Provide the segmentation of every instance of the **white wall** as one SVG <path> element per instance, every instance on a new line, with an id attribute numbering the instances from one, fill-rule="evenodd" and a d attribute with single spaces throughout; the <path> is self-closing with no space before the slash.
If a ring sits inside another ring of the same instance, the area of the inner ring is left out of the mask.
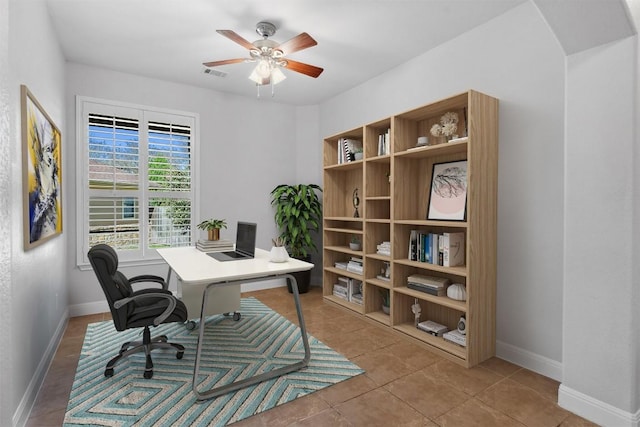
<path id="1" fill-rule="evenodd" d="M 12 293 L 11 278 L 11 238 L 10 231 L 12 226 L 10 203 L 1 203 L 0 208 L 0 324 L 10 326 L 0 328 L 0 341 L 4 344 L 0 350 L 0 383 L 4 385 L 0 389 L 0 425 L 10 425 L 14 408 L 12 404 L 13 398 L 13 377 L 10 373 L 14 354 L 12 350 L 12 330 L 11 326 L 12 312 L 11 297 Z M 9 0 L 0 0 L 0 200 L 11 201 L 11 147 L 10 130 L 11 108 L 9 94 L 9 47 L 8 43 L 9 31 Z"/>
<path id="2" fill-rule="evenodd" d="M 23 251 L 22 172 L 22 159 L 20 125 L 20 84 L 26 84 L 36 98 L 62 132 L 63 180 L 63 214 L 70 212 L 69 189 L 64 162 L 69 151 L 70 141 L 65 131 L 64 92 L 64 63 L 44 2 L 40 0 L 24 1 L 10 0 L 8 12 L 10 24 L 8 35 L 9 60 L 10 150 L 9 198 L 9 206 L 11 254 L 10 260 L 11 272 L 11 319 L 2 326 L 11 331 L 11 368 L 2 373 L 11 376 L 11 399 L 9 406 L 17 424 L 28 413 L 65 325 L 67 314 L 67 293 L 66 242 L 69 236 L 70 221 L 63 215 L 63 234 L 27 252 Z"/>
<path id="3" fill-rule="evenodd" d="M 563 356 L 564 372 L 559 399 L 563 406 L 605 425 L 631 425 L 631 415 L 639 409 L 637 380 L 638 346 L 637 323 L 640 319 L 637 305 L 632 302 L 637 300 L 637 270 L 634 276 L 634 262 L 638 259 L 637 236 L 637 211 L 634 225 L 634 209 L 637 180 L 637 117 L 635 84 L 637 77 L 637 39 L 633 37 L 567 57 L 567 97 L 565 186 L 566 190 L 564 308 L 563 324 L 564 336 Z M 613 418 L 605 417 L 589 408 L 595 398 L 603 412 L 611 411 Z"/>
<path id="4" fill-rule="evenodd" d="M 80 95 L 129 103 L 197 113 L 200 118 L 199 178 L 196 189 L 200 203 L 198 220 L 213 217 L 225 218 L 230 226 L 221 232 L 222 237 L 234 240 L 236 220 L 246 220 L 258 223 L 257 246 L 267 248 L 271 247 L 271 238 L 277 235 L 269 194 L 278 183 L 293 182 L 297 176 L 294 165 L 296 158 L 295 107 L 222 93 L 73 63 L 68 63 L 66 71 L 66 114 L 68 118 L 67 131 L 75 147 L 75 96 Z M 76 228 L 71 228 L 69 234 L 67 268 L 71 272 L 69 285 L 72 314 L 96 311 L 96 302 L 105 308 L 103 295 L 92 270 L 79 270 L 76 265 Z M 149 267 L 123 268 L 125 274 L 132 275 L 144 272 L 166 275 L 166 264 L 158 264 Z M 75 192 L 66 198 L 74 209 L 67 217 L 71 224 L 76 224 Z M 75 165 L 75 152 L 71 149 L 66 156 L 68 164 Z M 75 184 L 77 178 L 74 171 L 69 171 L 68 180 Z M 199 231 L 201 238 L 205 238 L 204 232 Z"/>
<path id="5" fill-rule="evenodd" d="M 562 321 L 563 147 L 564 91 L 564 54 L 535 7 L 528 2 L 493 20 L 321 105 L 320 110 L 320 127 L 323 135 L 330 135 L 470 89 L 480 91 L 500 99 L 499 153 L 497 325 L 498 355 L 557 379 L 561 378 Z M 321 168 L 323 158 L 319 157 L 316 163 Z"/>
<path id="6" fill-rule="evenodd" d="M 296 159 L 295 163 L 296 177 L 296 183 L 307 184 L 316 184 L 322 186 L 322 170 L 320 166 L 322 165 L 322 136 L 320 132 L 318 119 L 319 115 L 319 106 L 306 106 L 296 108 Z M 318 250 L 317 252 L 311 252 L 311 262 L 317 266 L 312 269 L 310 286 L 322 286 L 322 224 L 320 224 L 320 232 L 314 236 L 314 242 Z M 322 193 L 320 196 L 322 200 Z"/>

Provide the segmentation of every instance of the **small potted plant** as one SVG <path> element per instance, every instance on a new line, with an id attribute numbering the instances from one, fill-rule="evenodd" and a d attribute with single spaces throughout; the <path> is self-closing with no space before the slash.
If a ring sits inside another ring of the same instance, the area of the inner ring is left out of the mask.
<path id="1" fill-rule="evenodd" d="M 350 249 L 355 251 L 359 251 L 361 248 L 361 243 L 359 237 L 355 235 L 353 235 L 349 244 Z"/>
<path id="2" fill-rule="evenodd" d="M 289 257 L 288 253 L 285 246 L 285 241 L 281 236 L 272 239 L 273 246 L 270 252 L 270 261 L 279 263 L 288 261 Z"/>
<path id="3" fill-rule="evenodd" d="M 199 229 L 208 231 L 208 240 L 214 241 L 219 240 L 220 236 L 220 228 L 227 228 L 227 224 L 225 219 L 207 219 L 198 224 L 197 227 Z"/>
<path id="4" fill-rule="evenodd" d="M 363 158 L 363 149 L 361 148 L 356 148 L 354 152 L 354 159 L 357 160 L 362 160 Z"/>
<path id="5" fill-rule="evenodd" d="M 387 289 L 380 289 L 380 294 L 382 298 L 382 309 L 385 314 L 389 314 L 390 312 L 390 291 Z"/>

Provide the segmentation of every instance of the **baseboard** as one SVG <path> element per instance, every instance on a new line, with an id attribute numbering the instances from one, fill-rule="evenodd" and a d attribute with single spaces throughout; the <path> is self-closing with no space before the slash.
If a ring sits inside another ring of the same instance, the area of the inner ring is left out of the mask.
<path id="1" fill-rule="evenodd" d="M 516 346 L 499 341 L 496 341 L 496 356 L 502 359 L 540 374 L 558 381 L 562 381 L 562 365 L 561 363 L 521 348 Z"/>
<path id="2" fill-rule="evenodd" d="M 620 409 L 579 392 L 561 384 L 558 393 L 558 404 L 563 408 L 570 411 L 599 425 L 607 426 L 626 427 L 640 427 L 640 409 L 634 414 Z"/>
<path id="3" fill-rule="evenodd" d="M 39 363 L 13 416 L 12 425 L 17 426 L 24 426 L 27 422 L 32 410 L 49 368 L 53 360 L 58 347 L 62 339 L 69 317 L 69 311 L 67 308 L 63 313 L 59 323 Z"/>
<path id="4" fill-rule="evenodd" d="M 108 312 L 110 311 L 109 307 L 106 301 L 101 301 L 99 302 L 76 304 L 69 307 L 69 311 L 70 317 L 74 317 L 94 314 Z M 286 286 L 286 282 L 285 279 L 271 279 L 258 282 L 249 283 L 241 285 L 241 292 L 247 292 Z"/>

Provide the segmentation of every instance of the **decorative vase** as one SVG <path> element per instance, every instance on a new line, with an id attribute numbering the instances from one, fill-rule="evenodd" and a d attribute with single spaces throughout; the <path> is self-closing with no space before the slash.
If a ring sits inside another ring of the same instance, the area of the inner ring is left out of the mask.
<path id="1" fill-rule="evenodd" d="M 216 228 L 212 229 L 209 229 L 208 232 L 208 240 L 212 241 L 216 241 L 219 240 L 220 236 L 220 229 Z"/>
<path id="2" fill-rule="evenodd" d="M 455 283 L 457 284 L 451 284 L 447 289 L 447 296 L 452 299 L 461 301 L 465 301 L 466 299 L 466 289 L 464 285 L 463 284 L 459 284 Z"/>
<path id="3" fill-rule="evenodd" d="M 289 257 L 288 253 L 285 247 L 283 246 L 273 246 L 271 249 L 269 258 L 271 262 L 279 263 L 288 261 Z"/>

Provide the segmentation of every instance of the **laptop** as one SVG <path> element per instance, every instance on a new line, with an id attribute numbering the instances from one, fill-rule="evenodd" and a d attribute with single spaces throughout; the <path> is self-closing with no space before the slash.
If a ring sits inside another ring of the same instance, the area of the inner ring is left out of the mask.
<path id="1" fill-rule="evenodd" d="M 239 221 L 237 225 L 236 243 L 234 251 L 216 252 L 208 252 L 207 254 L 219 261 L 228 261 L 244 259 L 254 259 L 257 225 L 256 223 L 243 222 Z"/>

